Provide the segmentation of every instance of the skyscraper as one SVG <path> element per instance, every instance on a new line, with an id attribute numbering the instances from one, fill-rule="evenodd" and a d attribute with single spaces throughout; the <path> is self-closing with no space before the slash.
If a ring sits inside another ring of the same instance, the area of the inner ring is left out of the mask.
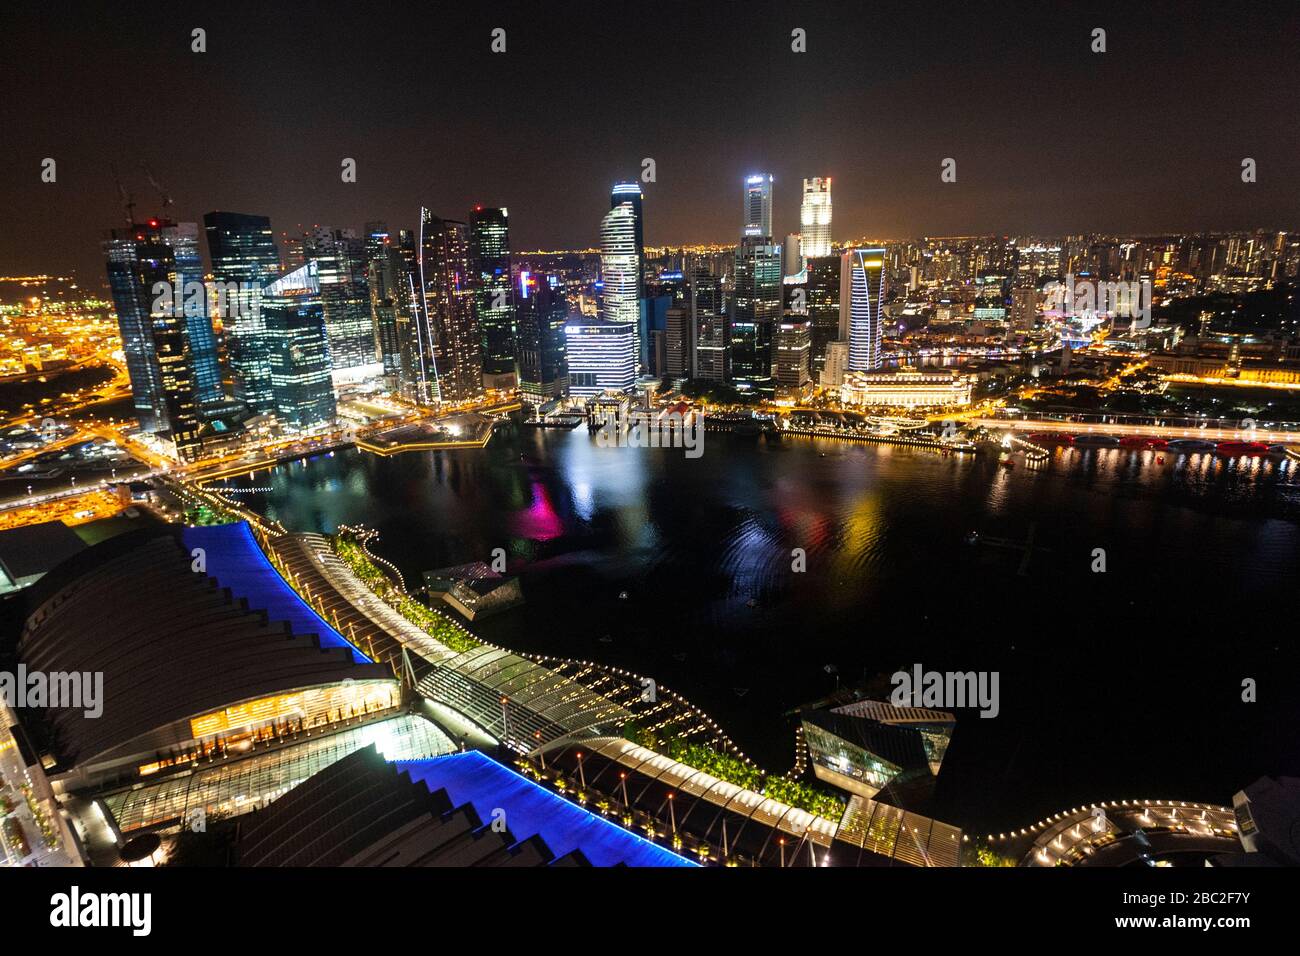
<path id="1" fill-rule="evenodd" d="M 478 207 L 472 211 L 470 221 L 471 257 L 471 272 L 477 316 L 482 342 L 482 368 L 485 387 L 503 389 L 512 388 L 517 382 L 516 325 L 516 312 L 511 276 L 511 265 L 507 209 Z"/>
<path id="2" fill-rule="evenodd" d="M 624 203 L 631 205 L 634 218 L 634 241 L 635 249 L 641 268 L 641 285 L 644 286 L 644 222 L 643 195 L 639 184 L 634 181 L 620 181 L 614 185 L 611 191 L 611 211 Z"/>
<path id="3" fill-rule="evenodd" d="M 517 317 L 520 387 L 525 399 L 540 407 L 553 400 L 565 397 L 569 390 L 569 380 L 565 326 L 568 315 L 568 300 L 563 286 L 557 278 L 536 275 L 524 270 L 520 273 L 517 301 Z"/>
<path id="4" fill-rule="evenodd" d="M 627 392 L 635 386 L 637 345 L 635 324 L 608 321 L 603 319 L 575 319 L 570 320 L 565 329 L 571 395 L 578 397 L 597 396 L 608 390 Z"/>
<path id="5" fill-rule="evenodd" d="M 743 236 L 771 239 L 772 235 L 772 186 L 774 178 L 770 173 L 747 176 L 744 183 Z"/>
<path id="6" fill-rule="evenodd" d="M 810 322 L 803 316 L 791 315 L 785 317 L 779 325 L 775 339 L 775 374 L 777 390 L 784 397 L 798 398 L 810 380 L 809 354 L 811 345 Z"/>
<path id="7" fill-rule="evenodd" d="M 691 378 L 720 382 L 727 381 L 729 371 L 728 358 L 730 346 L 727 309 L 724 301 L 720 279 L 700 264 L 693 264 L 689 271 L 690 285 L 690 319 L 696 344 L 694 367 L 687 372 Z"/>
<path id="8" fill-rule="evenodd" d="M 192 356 L 196 396 L 200 405 L 219 401 L 225 397 L 216 341 L 206 294 L 193 300 L 186 293 L 184 307 L 186 331 Z M 151 220 L 151 225 L 157 221 L 160 237 L 172 248 L 177 271 L 177 280 L 184 290 L 203 285 L 205 273 L 199 243 L 199 231 L 197 223 L 175 223 L 165 220 Z"/>
<path id="9" fill-rule="evenodd" d="M 299 269 L 275 280 L 262 291 L 262 304 L 271 370 L 275 413 L 285 427 L 300 431 L 312 430 L 331 424 L 337 412 L 332 384 L 329 343 L 317 261 L 310 261 Z"/>
<path id="10" fill-rule="evenodd" d="M 741 391 L 753 391 L 769 398 L 774 395 L 772 347 L 774 328 L 781 315 L 782 278 L 781 273 L 781 247 L 771 243 L 770 237 L 746 235 L 742 238 L 737 248 L 735 262 L 735 285 L 730 328 L 730 379 Z"/>
<path id="11" fill-rule="evenodd" d="M 370 300 L 372 317 L 385 384 L 388 389 L 398 389 L 400 385 L 402 362 L 402 334 L 410 325 L 402 320 L 409 308 L 409 293 L 400 250 L 384 222 L 368 222 L 365 228 L 366 277 Z"/>
<path id="12" fill-rule="evenodd" d="M 881 351 L 883 327 L 884 265 L 885 250 L 880 248 L 870 249 L 850 249 L 843 253 L 841 267 L 841 289 L 840 338 L 848 342 L 848 371 L 870 371 L 880 368 L 882 363 Z"/>
<path id="13" fill-rule="evenodd" d="M 639 320 L 641 287 L 641 257 L 637 250 L 636 233 L 638 220 L 633 203 L 629 201 L 618 204 L 603 218 L 601 226 L 601 261 L 602 281 L 599 312 L 601 318 L 610 322 L 631 324 L 635 328 Z"/>
<path id="14" fill-rule="evenodd" d="M 350 229 L 319 228 L 304 238 L 303 247 L 307 260 L 317 262 L 317 275 L 328 334 L 333 377 L 336 384 L 352 382 L 378 373 L 376 336 L 366 276 L 365 242 Z"/>
<path id="15" fill-rule="evenodd" d="M 203 217 L 214 279 L 227 286 L 224 294 L 225 310 L 221 316 L 226 333 L 227 352 L 234 384 L 234 396 L 257 414 L 274 411 L 268 347 L 260 305 L 261 290 L 275 278 L 279 270 L 279 255 L 268 217 L 227 212 L 210 212 Z"/>
<path id="16" fill-rule="evenodd" d="M 805 259 L 807 280 L 804 287 L 807 315 L 811 325 L 811 367 L 816 380 L 825 365 L 828 344 L 838 339 L 840 319 L 841 257 L 836 255 Z"/>
<path id="17" fill-rule="evenodd" d="M 832 247 L 831 233 L 832 213 L 830 176 L 803 179 L 803 196 L 800 215 L 802 242 L 802 254 L 805 260 L 831 255 Z"/>
<path id="18" fill-rule="evenodd" d="M 197 454 L 201 421 L 190 327 L 184 307 L 177 308 L 176 293 L 185 298 L 184 279 L 173 246 L 164 240 L 161 220 L 111 230 L 103 249 L 131 387 L 135 414 L 142 430 L 171 439 L 181 460 L 191 459 Z M 206 301 L 201 315 L 207 318 Z"/>
<path id="19" fill-rule="evenodd" d="M 662 374 L 673 378 L 688 377 L 695 366 L 696 341 L 689 308 L 682 306 L 675 306 L 667 310 L 664 337 L 664 363 Z"/>
<path id="20" fill-rule="evenodd" d="M 469 230 L 464 222 L 444 220 L 422 208 L 419 244 L 420 318 L 416 325 L 419 362 L 419 392 L 421 401 L 466 402 L 483 395 L 482 364 L 482 345 L 470 279 Z"/>

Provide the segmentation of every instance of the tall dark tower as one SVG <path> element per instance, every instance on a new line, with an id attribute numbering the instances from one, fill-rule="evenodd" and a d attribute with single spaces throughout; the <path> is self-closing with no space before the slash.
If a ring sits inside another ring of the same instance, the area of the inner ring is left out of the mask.
<path id="1" fill-rule="evenodd" d="M 268 217 L 227 212 L 210 212 L 203 217 L 214 279 L 227 287 L 218 299 L 226 304 L 221 316 L 227 337 L 227 352 L 234 383 L 234 396 L 257 414 L 274 411 L 269 354 L 264 320 L 260 307 L 260 291 L 276 278 L 279 270 L 279 254 Z"/>
<path id="2" fill-rule="evenodd" d="M 482 368 L 485 387 L 495 389 L 509 389 L 517 384 L 516 319 L 515 297 L 512 286 L 508 220 L 508 209 L 477 206 L 471 213 L 470 225 L 472 282 L 474 287 L 474 298 L 482 344 Z"/>
<path id="3" fill-rule="evenodd" d="M 418 368 L 418 395 L 420 401 L 465 402 L 482 396 L 482 344 L 474 303 L 469 256 L 469 229 L 466 223 L 442 219 L 422 208 L 419 243 L 420 319 L 417 324 Z"/>

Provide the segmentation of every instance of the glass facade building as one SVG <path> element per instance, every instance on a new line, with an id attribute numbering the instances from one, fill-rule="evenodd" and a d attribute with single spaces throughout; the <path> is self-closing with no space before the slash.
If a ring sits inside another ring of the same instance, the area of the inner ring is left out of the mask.
<path id="1" fill-rule="evenodd" d="M 364 241 L 351 230 L 319 228 L 303 240 L 304 254 L 308 261 L 316 262 L 320 293 L 328 333 L 332 374 L 337 382 L 356 380 L 376 371 L 377 344 L 366 274 L 367 265 Z"/>
<path id="2" fill-rule="evenodd" d="M 525 399 L 539 406 L 569 394 L 569 379 L 565 325 L 568 315 L 568 302 L 563 286 L 557 278 L 534 275 L 525 271 L 520 273 L 517 302 L 520 386 Z"/>
<path id="3" fill-rule="evenodd" d="M 597 320 L 570 321 L 565 327 L 571 396 L 588 397 L 598 396 L 608 390 L 628 392 L 635 386 L 637 345 L 635 324 Z"/>
<path id="4" fill-rule="evenodd" d="M 164 238 L 162 221 L 155 220 L 111 231 L 103 246 L 108 280 L 117 317 L 132 394 L 134 413 L 143 431 L 171 439 L 182 461 L 197 455 L 201 420 L 194 348 L 191 333 L 194 326 L 208 323 L 208 341 L 212 342 L 204 289 L 188 297 L 183 294 L 187 274 L 177 262 L 175 247 Z M 192 304 L 190 317 L 183 303 L 178 307 L 177 293 L 185 300 L 202 299 L 201 319 Z"/>
<path id="5" fill-rule="evenodd" d="M 781 318 L 782 276 L 781 247 L 771 243 L 770 237 L 745 235 L 736 250 L 734 299 L 730 327 L 730 381 L 742 390 L 756 392 L 770 399 L 774 394 L 773 371 L 773 342 L 775 326 Z"/>
<path id="6" fill-rule="evenodd" d="M 507 208 L 487 208 L 479 206 L 472 211 L 470 221 L 472 280 L 482 346 L 482 370 L 485 382 L 490 387 L 509 387 L 517 374 L 516 315 L 514 291 L 512 287 L 508 216 Z"/>
<path id="7" fill-rule="evenodd" d="M 471 276 L 469 228 L 466 223 L 442 219 L 422 208 L 419 241 L 419 318 L 416 324 L 417 401 L 466 402 L 482 396 L 482 342 L 477 320 Z"/>
<path id="8" fill-rule="evenodd" d="M 773 236 L 772 225 L 772 193 L 774 177 L 769 173 L 747 176 L 744 183 L 743 236 L 769 239 Z"/>
<path id="9" fill-rule="evenodd" d="M 841 338 L 848 341 L 848 371 L 872 371 L 880 368 L 883 330 L 884 263 L 885 249 L 850 249 L 842 255 L 841 272 Z"/>
<path id="10" fill-rule="evenodd" d="M 331 377 L 330 350 L 317 263 L 310 260 L 305 266 L 274 281 L 263 290 L 262 306 L 269 346 L 275 413 L 285 427 L 302 432 L 331 424 L 337 412 Z"/>
<path id="11" fill-rule="evenodd" d="M 234 396 L 258 414 L 274 411 L 268 345 L 264 321 L 260 313 L 260 291 L 275 278 L 279 271 L 279 254 L 268 217 L 226 212 L 210 212 L 203 217 L 214 278 L 225 287 L 217 300 L 225 305 L 218 310 L 226 335 L 227 354 L 234 385 Z"/>

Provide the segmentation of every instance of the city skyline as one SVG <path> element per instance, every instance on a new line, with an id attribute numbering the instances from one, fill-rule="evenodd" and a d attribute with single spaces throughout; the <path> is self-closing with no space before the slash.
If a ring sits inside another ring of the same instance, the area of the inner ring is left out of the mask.
<path id="1" fill-rule="evenodd" d="M 0 237 L 0 256 L 15 273 L 58 267 L 93 276 L 102 225 L 122 221 L 112 164 L 142 210 L 190 222 L 212 210 L 254 210 L 270 217 L 278 233 L 315 224 L 352 228 L 375 219 L 414 229 L 413 210 L 509 207 L 514 249 L 588 248 L 608 183 L 640 175 L 643 159 L 654 159 L 655 182 L 646 182 L 646 245 L 727 241 L 735 229 L 731 183 L 760 168 L 775 175 L 774 235 L 798 231 L 800 182 L 815 175 L 835 179 L 836 237 L 1209 231 L 1295 228 L 1300 209 L 1292 183 L 1300 174 L 1300 149 L 1289 106 L 1300 94 L 1281 39 L 1297 15 L 1291 8 L 1253 8 L 1226 16 L 1209 7 L 1161 6 L 1049 14 L 1024 5 L 1002 13 L 897 11 L 895 19 L 915 25 L 861 63 L 846 4 L 801 12 L 764 6 L 760 29 L 738 31 L 725 12 L 687 9 L 637 25 L 645 34 L 614 82 L 596 83 L 608 32 L 622 21 L 618 14 L 589 17 L 598 32 L 580 34 L 526 7 L 460 13 L 448 23 L 414 12 L 408 29 L 392 34 L 362 20 L 293 21 L 295 44 L 279 43 L 285 16 L 239 6 L 207 16 L 207 52 L 190 52 L 194 13 L 94 12 L 71 25 L 64 60 L 5 66 L 14 129 L 0 195 L 18 220 L 71 223 L 57 236 Z M 732 69 L 720 66 L 677 77 L 654 52 L 683 46 L 713 51 L 703 62 L 755 63 L 774 77 L 762 119 L 741 121 Z M 445 45 L 445 75 L 462 108 L 440 107 L 380 63 L 351 66 L 359 49 L 387 49 L 392 62 L 405 62 L 439 37 Z M 157 67 L 179 101 L 208 104 L 167 131 L 148 115 L 123 114 L 112 105 Z M 258 64 L 287 80 L 313 62 L 338 62 L 336 95 L 304 100 L 266 82 Z M 532 75 L 544 65 L 561 109 L 545 123 L 517 110 Z M 625 103 L 634 75 L 657 80 L 636 129 L 600 120 Z M 51 27 L 47 16 L 28 10 L 16 15 L 9 38 L 17 47 Z M 1163 88 L 1174 55 L 1198 63 L 1198 71 L 1180 71 L 1177 98 Z M 112 114 L 109 136 L 88 147 L 79 127 Z M 980 70 L 990 52 L 1015 57 L 1022 68 L 996 73 Z M 499 22 L 507 31 L 507 52 L 490 54 L 490 32 Z M 141 163 L 176 201 L 163 211 Z M 1089 51 L 1090 30 L 1108 28 L 1107 53 Z M 345 157 L 357 160 L 357 182 L 342 183 L 338 169 Z M 57 183 L 40 183 L 41 159 L 58 162 Z M 1258 181 L 1241 183 L 1240 162 L 1256 159 Z M 939 180 L 944 158 L 957 159 L 957 182 Z M 807 32 L 807 53 L 792 53 L 790 32 Z M 470 122 L 497 132 L 471 136 Z"/>

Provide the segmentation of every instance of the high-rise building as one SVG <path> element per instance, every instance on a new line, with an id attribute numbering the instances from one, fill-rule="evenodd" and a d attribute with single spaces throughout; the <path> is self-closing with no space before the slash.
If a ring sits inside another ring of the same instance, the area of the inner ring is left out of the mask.
<path id="1" fill-rule="evenodd" d="M 599 313 L 601 318 L 609 322 L 626 323 L 636 327 L 640 316 L 641 280 L 641 259 L 637 245 L 637 228 L 639 221 L 633 201 L 625 201 L 615 206 L 603 219 L 601 225 L 601 287 Z"/>
<path id="2" fill-rule="evenodd" d="M 824 365 L 819 374 L 819 385 L 826 387 L 838 387 L 843 384 L 847 371 L 849 346 L 847 341 L 837 340 L 828 343 L 824 359 Z"/>
<path id="3" fill-rule="evenodd" d="M 1035 286 L 1012 288 L 1011 322 L 1013 331 L 1030 331 L 1034 329 L 1037 322 L 1038 300 L 1038 292 Z"/>
<path id="4" fill-rule="evenodd" d="M 330 350 L 317 261 L 312 260 L 293 272 L 276 279 L 263 290 L 262 301 L 276 415 L 287 429 L 309 431 L 330 425 L 336 416 L 336 404 L 332 385 Z"/>
<path id="5" fill-rule="evenodd" d="M 365 228 L 366 277 L 370 299 L 373 325 L 376 335 L 379 358 L 386 387 L 397 390 L 400 386 L 402 370 L 403 334 L 409 327 L 409 310 L 411 293 L 400 248 L 383 222 L 368 222 Z"/>
<path id="6" fill-rule="evenodd" d="M 329 339 L 332 373 L 336 384 L 352 382 L 378 373 L 376 335 L 366 275 L 365 242 L 350 229 L 319 228 L 303 239 L 304 254 L 308 260 L 317 262 L 317 275 Z"/>
<path id="7" fill-rule="evenodd" d="M 206 294 L 192 298 L 187 294 L 184 298 L 185 325 L 191 351 L 196 395 L 201 406 L 221 401 L 225 396 L 216 340 Z M 175 223 L 165 220 L 157 220 L 160 238 L 172 248 L 177 271 L 177 280 L 183 290 L 202 287 L 205 274 L 200 248 L 198 224 L 194 223 Z"/>
<path id="8" fill-rule="evenodd" d="M 511 265 L 507 208 L 477 207 L 472 211 L 470 221 L 471 257 L 471 272 L 477 316 L 482 342 L 482 369 L 485 387 L 495 389 L 509 389 L 517 383 L 516 312 L 511 275 Z"/>
<path id="9" fill-rule="evenodd" d="M 191 325 L 183 305 L 178 309 L 176 294 L 184 295 L 184 279 L 173 245 L 164 240 L 162 220 L 112 230 L 103 245 L 108 279 L 121 334 L 122 346 L 132 390 L 134 412 L 142 430 L 172 440 L 179 458 L 189 460 L 197 455 L 201 420 L 195 370 L 195 352 L 191 342 Z M 201 313 L 207 322 L 206 300 Z"/>
<path id="10" fill-rule="evenodd" d="M 770 237 L 746 235 L 740 240 L 735 257 L 735 285 L 730 326 L 729 380 L 743 391 L 752 391 L 769 398 L 774 396 L 772 343 L 775 325 L 780 320 L 782 303 L 781 247 L 771 243 Z"/>
<path id="11" fill-rule="evenodd" d="M 214 211 L 203 216 L 213 274 L 216 281 L 227 286 L 223 298 L 225 309 L 221 316 L 226 335 L 227 353 L 234 385 L 234 396 L 257 414 L 274 411 L 268 345 L 260 305 L 261 290 L 275 278 L 280 268 L 279 255 L 268 217 L 227 212 Z"/>
<path id="12" fill-rule="evenodd" d="M 775 376 L 777 393 L 785 397 L 797 398 L 802 394 L 810 379 L 811 323 L 803 316 L 787 316 L 779 325 L 775 339 Z"/>
<path id="13" fill-rule="evenodd" d="M 664 336 L 664 350 L 662 374 L 674 378 L 689 377 L 696 363 L 696 350 L 695 329 L 689 308 L 680 305 L 667 309 Z"/>
<path id="14" fill-rule="evenodd" d="M 872 371 L 881 367 L 882 357 L 884 274 L 884 248 L 846 250 L 842 255 L 841 268 L 840 319 L 840 338 L 848 342 L 848 371 Z"/>
<path id="15" fill-rule="evenodd" d="M 517 300 L 517 316 L 520 388 L 525 399 L 540 407 L 554 400 L 564 398 L 569 393 L 569 379 L 565 325 L 568 318 L 568 299 L 559 277 L 535 275 L 527 271 L 520 271 Z"/>
<path id="16" fill-rule="evenodd" d="M 770 174 L 757 174 L 746 177 L 744 184 L 743 236 L 763 238 L 770 241 L 772 234 L 772 188 L 774 177 Z"/>
<path id="17" fill-rule="evenodd" d="M 730 341 L 727 310 L 720 279 L 701 265 L 696 264 L 689 270 L 690 286 L 690 322 L 695 343 L 695 363 L 688 373 L 690 377 L 710 381 L 722 382 L 728 380 Z"/>
<path id="18" fill-rule="evenodd" d="M 630 392 L 635 385 L 637 348 L 635 324 L 608 321 L 603 319 L 571 319 L 565 329 L 571 395 L 577 397 L 599 396 L 606 391 Z"/>
<path id="19" fill-rule="evenodd" d="M 827 346 L 839 337 L 841 273 L 841 256 L 829 255 L 806 259 L 805 301 L 808 318 L 811 324 L 811 346 L 810 357 L 812 371 L 816 379 L 825 366 Z"/>
<path id="20" fill-rule="evenodd" d="M 832 251 L 831 228 L 832 218 L 831 177 L 816 177 L 803 179 L 803 195 L 800 214 L 802 245 L 802 254 L 805 260 L 830 256 Z"/>
<path id="21" fill-rule="evenodd" d="M 421 296 L 420 318 L 417 323 L 418 393 L 420 401 L 466 402 L 483 396 L 482 343 L 475 309 L 469 257 L 469 227 L 463 222 L 444 220 L 422 208 L 419 266 Z"/>

